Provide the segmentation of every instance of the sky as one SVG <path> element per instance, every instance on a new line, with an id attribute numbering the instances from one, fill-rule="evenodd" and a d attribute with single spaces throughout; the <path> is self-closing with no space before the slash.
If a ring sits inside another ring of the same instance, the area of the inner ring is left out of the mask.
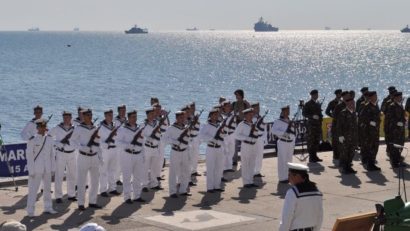
<path id="1" fill-rule="evenodd" d="M 346 28 L 355 29 L 400 29 L 410 22 L 410 0 L 0 0 L 0 30 L 26 30 L 31 27 L 38 27 L 42 30 L 71 30 L 78 26 L 81 30 L 100 31 L 115 31 L 129 29 L 134 23 L 148 28 L 152 31 L 183 30 L 187 28 L 196 27 L 203 29 L 232 30 L 250 30 L 261 15 L 273 25 L 285 30 L 296 30 L 322 29 L 327 26 L 336 29 Z"/>

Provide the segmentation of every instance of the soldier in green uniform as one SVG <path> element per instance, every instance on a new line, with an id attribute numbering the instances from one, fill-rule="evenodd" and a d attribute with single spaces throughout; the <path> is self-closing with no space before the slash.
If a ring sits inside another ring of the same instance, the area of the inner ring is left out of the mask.
<path id="1" fill-rule="evenodd" d="M 400 167 L 401 163 L 401 149 L 394 146 L 394 144 L 400 145 L 404 145 L 405 139 L 405 111 L 402 104 L 402 92 L 396 92 L 393 97 L 393 101 L 388 107 L 386 113 L 387 129 L 387 133 L 389 142 L 386 144 L 389 146 L 390 156 L 390 162 L 393 168 Z"/>
<path id="2" fill-rule="evenodd" d="M 313 90 L 310 92 L 311 98 L 304 106 L 302 113 L 305 118 L 307 118 L 307 146 L 309 154 L 309 162 L 314 163 L 323 161 L 317 155 L 317 153 L 320 142 L 322 130 L 321 129 L 323 115 L 322 114 L 321 104 L 317 101 L 319 94 L 317 90 Z"/>
<path id="3" fill-rule="evenodd" d="M 394 86 L 390 86 L 388 89 L 389 93 L 389 95 L 383 99 L 381 106 L 381 111 L 385 116 L 384 123 L 384 127 L 383 127 L 385 135 L 385 142 L 386 144 L 390 143 L 389 138 L 388 131 L 387 133 L 388 127 L 387 128 L 388 123 L 388 119 L 386 116 L 388 107 L 389 107 L 393 100 L 394 96 L 394 95 L 397 91 Z M 386 145 L 386 152 L 389 157 L 390 155 L 390 146 L 388 145 Z"/>
<path id="4" fill-rule="evenodd" d="M 345 100 L 346 108 L 341 111 L 338 115 L 337 120 L 337 130 L 338 138 L 340 146 L 340 165 L 339 165 L 341 169 L 343 174 L 355 174 L 356 172 L 352 167 L 352 162 L 357 144 L 358 133 L 357 132 L 357 116 L 354 110 L 355 104 L 354 106 L 354 101 L 351 97 Z"/>
<path id="5" fill-rule="evenodd" d="M 356 102 L 356 112 L 359 114 L 361 110 L 362 106 L 364 106 L 367 100 L 367 98 L 366 94 L 369 90 L 368 87 L 364 87 L 360 90 L 362 94 L 362 95 Z"/>
<path id="6" fill-rule="evenodd" d="M 410 97 L 408 97 L 405 105 L 405 110 L 409 115 L 410 118 Z M 408 124 L 409 136 L 409 140 L 410 138 L 410 120 L 408 117 Z"/>
<path id="7" fill-rule="evenodd" d="M 362 163 L 365 168 L 369 171 L 380 171 L 380 168 L 375 165 L 379 144 L 380 116 L 380 111 L 379 107 L 377 103 L 377 93 L 374 91 L 370 91 L 367 93 L 368 101 L 363 107 L 359 115 L 359 119 L 360 123 L 359 127 L 361 127 L 361 132 L 359 132 L 359 136 L 362 136 L 361 153 Z"/>
<path id="8" fill-rule="evenodd" d="M 337 131 L 337 118 L 341 111 L 346 108 L 346 102 L 345 104 L 346 99 L 350 98 L 349 92 L 345 91 L 341 93 L 341 99 L 342 99 L 339 104 L 336 105 L 333 111 L 332 116 L 332 126 L 331 130 L 332 134 L 332 142 L 333 156 L 333 160 L 335 163 L 339 160 L 340 154 L 338 138 Z"/>
<path id="9" fill-rule="evenodd" d="M 335 119 L 333 115 L 334 115 L 334 111 L 337 105 L 343 101 L 341 100 L 342 94 L 342 89 L 338 89 L 334 92 L 336 96 L 335 97 L 332 101 L 330 101 L 325 111 L 325 114 L 331 118 L 332 118 L 332 126 L 333 124 L 333 122 Z M 332 147 L 333 151 L 333 159 L 339 159 L 339 155 L 337 151 L 336 145 L 337 143 L 337 139 L 335 126 L 333 126 L 331 128 Z"/>

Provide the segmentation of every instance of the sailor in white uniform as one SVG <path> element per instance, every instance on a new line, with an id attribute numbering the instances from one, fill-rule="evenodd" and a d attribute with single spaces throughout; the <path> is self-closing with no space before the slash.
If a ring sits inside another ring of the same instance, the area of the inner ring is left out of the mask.
<path id="1" fill-rule="evenodd" d="M 188 192 L 188 188 L 190 177 L 190 162 L 188 150 L 189 142 L 189 129 L 185 127 L 186 119 L 185 111 L 178 111 L 175 113 L 176 117 L 176 122 L 171 126 L 167 129 L 163 137 L 165 143 L 171 145 L 170 161 L 169 172 L 169 193 L 171 198 L 178 198 L 177 184 L 180 183 L 179 191 L 180 195 L 185 196 L 192 196 Z"/>
<path id="2" fill-rule="evenodd" d="M 264 177 L 261 173 L 263 161 L 264 151 L 264 146 L 266 142 L 267 136 L 266 129 L 266 125 L 263 121 L 264 118 L 260 115 L 260 109 L 259 102 L 257 102 L 250 104 L 254 111 L 253 122 L 255 125 L 256 123 L 257 134 L 258 138 L 257 138 L 255 146 L 256 146 L 257 150 L 255 158 L 255 166 L 254 177 Z"/>
<path id="3" fill-rule="evenodd" d="M 116 141 L 119 147 L 120 153 L 121 164 L 123 176 L 123 187 L 124 201 L 129 204 L 133 204 L 133 201 L 140 202 L 146 202 L 141 197 L 142 190 L 145 172 L 144 163 L 144 155 L 143 150 L 144 139 L 142 135 L 145 125 L 144 123 L 140 126 L 137 125 L 137 111 L 133 110 L 133 111 L 128 112 L 128 119 L 126 123 L 118 130 Z M 130 195 L 132 191 L 133 196 Z"/>
<path id="4" fill-rule="evenodd" d="M 54 164 L 54 140 L 50 135 L 46 134 L 47 128 L 47 122 L 43 119 L 39 119 L 34 121 L 36 125 L 37 134 L 28 139 L 26 154 L 27 158 L 27 166 L 29 175 L 28 184 L 27 211 L 29 217 L 34 217 L 36 197 L 40 186 L 40 183 L 43 182 L 43 187 L 44 213 L 56 214 L 52 207 L 51 190 L 51 175 L 55 168 Z"/>
<path id="5" fill-rule="evenodd" d="M 125 124 L 127 119 L 126 105 L 122 104 L 117 107 L 117 109 L 118 115 L 115 117 L 114 122 L 115 126 L 119 126 L 121 124 Z M 118 185 L 122 185 L 121 178 L 121 173 L 122 168 L 120 164 L 121 160 L 121 158 L 119 154 L 118 153 L 120 153 L 123 151 L 121 150 L 117 150 L 116 148 L 117 154 L 117 167 L 116 166 L 115 176 L 116 184 Z"/>
<path id="6" fill-rule="evenodd" d="M 224 152 L 225 156 L 224 167 L 224 172 L 234 172 L 233 167 L 233 158 L 235 151 L 235 141 L 234 132 L 236 128 L 237 124 L 236 120 L 237 118 L 232 112 L 233 109 L 230 101 L 229 100 L 225 100 L 222 104 L 222 108 L 223 112 L 222 114 L 224 119 L 226 119 L 226 128 L 225 126 L 226 135 L 224 138 Z"/>
<path id="7" fill-rule="evenodd" d="M 55 140 L 56 165 L 55 182 L 55 193 L 56 203 L 62 203 L 63 192 L 62 191 L 62 187 L 64 176 L 66 176 L 68 200 L 72 201 L 76 201 L 75 187 L 76 183 L 77 169 L 77 152 L 73 146 L 69 142 L 74 130 L 74 126 L 72 124 L 72 116 L 71 112 L 65 111 L 62 114 L 63 122 L 59 124 L 50 130 L 48 134 L 52 136 Z"/>
<path id="8" fill-rule="evenodd" d="M 202 175 L 198 173 L 197 169 L 200 152 L 200 140 L 198 136 L 199 135 L 200 125 L 201 127 L 200 122 L 196 115 L 195 116 L 196 107 L 195 102 L 193 102 L 188 105 L 187 112 L 189 116 L 188 117 L 188 123 L 189 123 L 191 127 L 190 134 L 190 138 L 191 138 L 189 150 L 191 163 L 191 178 L 194 178 Z M 193 186 L 197 185 L 195 183 L 191 181 L 189 186 Z"/>
<path id="9" fill-rule="evenodd" d="M 237 127 L 234 134 L 235 134 L 236 139 L 242 141 L 241 146 L 241 150 L 240 154 L 241 158 L 241 171 L 243 183 L 244 187 L 247 188 L 258 187 L 258 185 L 254 184 L 253 176 L 254 176 L 256 152 L 258 150 L 255 144 L 256 144 L 258 137 L 257 129 L 256 128 L 256 124 L 252 124 L 253 112 L 253 108 L 249 108 L 242 111 L 244 115 L 244 121 L 240 122 Z"/>
<path id="10" fill-rule="evenodd" d="M 296 163 L 288 163 L 289 171 L 289 180 L 292 186 L 287 192 L 285 198 L 280 224 L 279 231 L 321 231 L 323 216 L 322 193 L 318 189 L 315 183 L 310 181 L 308 173 L 309 168 L 305 165 Z"/>
<path id="11" fill-rule="evenodd" d="M 104 111 L 104 115 L 105 119 L 100 124 L 101 127 L 99 131 L 100 139 L 101 140 L 100 145 L 104 162 L 104 163 L 100 169 L 100 183 L 99 187 L 100 195 L 104 197 L 109 197 L 109 194 L 114 195 L 120 195 L 116 188 L 116 181 L 115 176 L 117 169 L 119 156 L 116 146 L 115 138 L 118 127 L 123 124 L 113 124 L 113 109 L 108 110 Z"/>
<path id="12" fill-rule="evenodd" d="M 287 184 L 288 182 L 288 168 L 287 163 L 292 161 L 293 156 L 294 152 L 295 140 L 295 129 L 289 118 L 290 106 L 286 106 L 281 109 L 281 114 L 279 119 L 275 120 L 272 126 L 271 130 L 274 135 L 278 137 L 277 144 L 277 155 L 278 159 L 277 163 L 278 173 L 279 182 Z"/>
<path id="13" fill-rule="evenodd" d="M 222 123 L 218 123 L 218 118 L 219 114 L 217 109 L 212 109 L 209 114 L 208 122 L 201 127 L 199 135 L 201 141 L 207 143 L 206 154 L 206 170 L 207 188 L 207 192 L 212 193 L 216 191 L 219 192 L 225 191 L 221 187 L 221 180 L 223 176 L 223 170 L 225 157 L 224 154 L 224 145 L 223 145 L 225 133 L 224 129 L 226 125 L 226 119 Z"/>
<path id="14" fill-rule="evenodd" d="M 37 127 L 35 123 L 35 121 L 41 118 L 43 114 L 43 110 L 42 106 L 38 105 L 33 108 L 33 110 L 34 118 L 28 122 L 21 132 L 20 134 L 22 139 L 22 140 L 26 141 L 32 137 L 37 134 Z"/>
<path id="15" fill-rule="evenodd" d="M 101 208 L 101 206 L 97 205 L 97 200 L 99 180 L 99 169 L 104 163 L 99 142 L 99 129 L 92 123 L 92 113 L 91 109 L 84 109 L 82 113 L 83 115 L 83 123 L 75 127 L 70 140 L 71 145 L 72 145 L 80 151 L 77 160 L 77 191 L 78 195 L 77 195 L 79 210 L 81 211 L 85 210 L 84 203 L 85 205 L 85 191 L 88 178 L 87 175 L 89 174 L 90 183 L 89 196 L 89 207 L 97 209 Z"/>
<path id="16" fill-rule="evenodd" d="M 155 110 L 155 116 L 157 121 L 160 121 L 162 117 L 163 118 L 164 118 L 160 129 L 161 135 L 161 137 L 164 132 L 165 134 L 166 129 L 169 127 L 170 123 L 168 116 L 166 111 L 162 109 L 162 107 L 158 102 L 153 104 L 153 106 Z M 160 154 L 156 165 L 153 172 L 156 176 L 158 181 L 164 180 L 164 178 L 162 178 L 161 174 L 165 160 L 165 144 L 162 139 L 161 139 L 159 143 L 159 154 Z"/>

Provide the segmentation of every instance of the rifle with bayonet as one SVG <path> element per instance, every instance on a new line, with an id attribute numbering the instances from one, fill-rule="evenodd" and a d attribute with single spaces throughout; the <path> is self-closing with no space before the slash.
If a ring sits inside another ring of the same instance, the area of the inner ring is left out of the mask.
<path id="1" fill-rule="evenodd" d="M 150 136 L 152 138 L 157 139 L 159 138 L 154 135 L 159 131 L 160 131 L 161 126 L 162 126 L 167 118 L 171 111 L 168 111 L 165 115 L 161 116 L 160 120 L 159 120 L 158 124 L 153 130 Z"/>

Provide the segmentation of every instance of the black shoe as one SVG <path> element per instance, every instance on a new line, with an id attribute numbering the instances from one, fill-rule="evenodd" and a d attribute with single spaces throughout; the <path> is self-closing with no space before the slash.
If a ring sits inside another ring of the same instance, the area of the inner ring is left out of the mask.
<path id="1" fill-rule="evenodd" d="M 235 170 L 233 169 L 229 169 L 224 171 L 228 172 L 235 172 Z"/>
<path id="2" fill-rule="evenodd" d="M 382 169 L 374 164 L 368 164 L 367 167 L 367 171 L 379 171 Z"/>
<path id="3" fill-rule="evenodd" d="M 149 192 L 149 189 L 146 187 L 145 187 L 141 190 L 144 192 Z"/>
<path id="4" fill-rule="evenodd" d="M 104 192 L 99 195 L 102 197 L 110 197 L 107 192 Z"/>
<path id="5" fill-rule="evenodd" d="M 152 187 L 151 190 L 162 190 L 165 189 L 159 186 L 155 186 L 157 187 Z"/>
<path id="6" fill-rule="evenodd" d="M 119 180 L 115 183 L 119 186 L 123 185 L 123 183 Z"/>
<path id="7" fill-rule="evenodd" d="M 157 181 L 164 181 L 165 179 L 161 177 L 157 177 Z"/>
<path id="8" fill-rule="evenodd" d="M 83 211 L 87 209 L 83 206 L 85 205 L 80 205 L 79 207 L 78 205 L 78 209 L 81 211 Z"/>
<path id="9" fill-rule="evenodd" d="M 203 176 L 197 172 L 193 173 L 192 172 L 191 176 Z"/>
<path id="10" fill-rule="evenodd" d="M 220 192 L 224 192 L 226 190 L 219 188 L 221 189 L 214 189 L 214 191 Z"/>
<path id="11" fill-rule="evenodd" d="M 322 162 L 323 160 L 317 157 L 312 157 L 314 158 L 310 158 L 309 161 L 311 163 L 313 163 Z"/>
<path id="12" fill-rule="evenodd" d="M 207 193 L 214 193 L 216 191 L 212 190 L 207 190 Z"/>
<path id="13" fill-rule="evenodd" d="M 97 209 L 101 209 L 102 207 L 97 204 L 89 204 L 89 207 L 92 208 Z"/>
<path id="14" fill-rule="evenodd" d="M 124 202 L 128 204 L 133 204 L 133 201 L 130 199 L 128 199 Z"/>
<path id="15" fill-rule="evenodd" d="M 193 195 L 187 192 L 186 192 L 179 195 L 184 196 L 191 196 Z"/>
<path id="16" fill-rule="evenodd" d="M 283 181 L 279 181 L 279 183 L 284 184 L 288 184 L 289 182 L 289 180 L 281 180 Z"/>
<path id="17" fill-rule="evenodd" d="M 252 188 L 253 186 L 253 184 L 245 184 L 244 187 L 247 188 Z"/>
<path id="18" fill-rule="evenodd" d="M 253 176 L 255 178 L 260 178 L 265 176 L 259 173 Z"/>
<path id="19" fill-rule="evenodd" d="M 255 184 L 251 184 L 251 187 L 254 188 L 259 188 L 259 186 Z"/>
<path id="20" fill-rule="evenodd" d="M 58 198 L 54 201 L 58 204 L 64 203 L 62 202 L 64 201 L 60 198 Z"/>
<path id="21" fill-rule="evenodd" d="M 233 162 L 233 166 L 237 166 L 238 164 L 238 162 Z"/>
<path id="22" fill-rule="evenodd" d="M 345 174 L 356 174 L 357 172 L 355 170 L 350 167 L 348 168 L 343 168 L 342 173 Z"/>
<path id="23" fill-rule="evenodd" d="M 77 201 L 76 197 L 68 197 L 67 199 L 70 201 Z"/>
<path id="24" fill-rule="evenodd" d="M 221 178 L 221 181 L 224 182 L 228 182 L 228 180 L 224 178 Z"/>
<path id="25" fill-rule="evenodd" d="M 116 190 L 112 190 L 114 191 L 109 192 L 109 194 L 116 195 L 117 196 L 122 194 Z"/>
<path id="26" fill-rule="evenodd" d="M 189 186 L 197 186 L 197 184 L 193 182 L 189 182 Z"/>
<path id="27" fill-rule="evenodd" d="M 132 201 L 143 203 L 147 202 L 146 201 L 140 197 L 140 198 L 135 199 Z"/>
<path id="28" fill-rule="evenodd" d="M 177 194 L 174 194 L 170 195 L 170 198 L 178 198 L 178 195 Z"/>

